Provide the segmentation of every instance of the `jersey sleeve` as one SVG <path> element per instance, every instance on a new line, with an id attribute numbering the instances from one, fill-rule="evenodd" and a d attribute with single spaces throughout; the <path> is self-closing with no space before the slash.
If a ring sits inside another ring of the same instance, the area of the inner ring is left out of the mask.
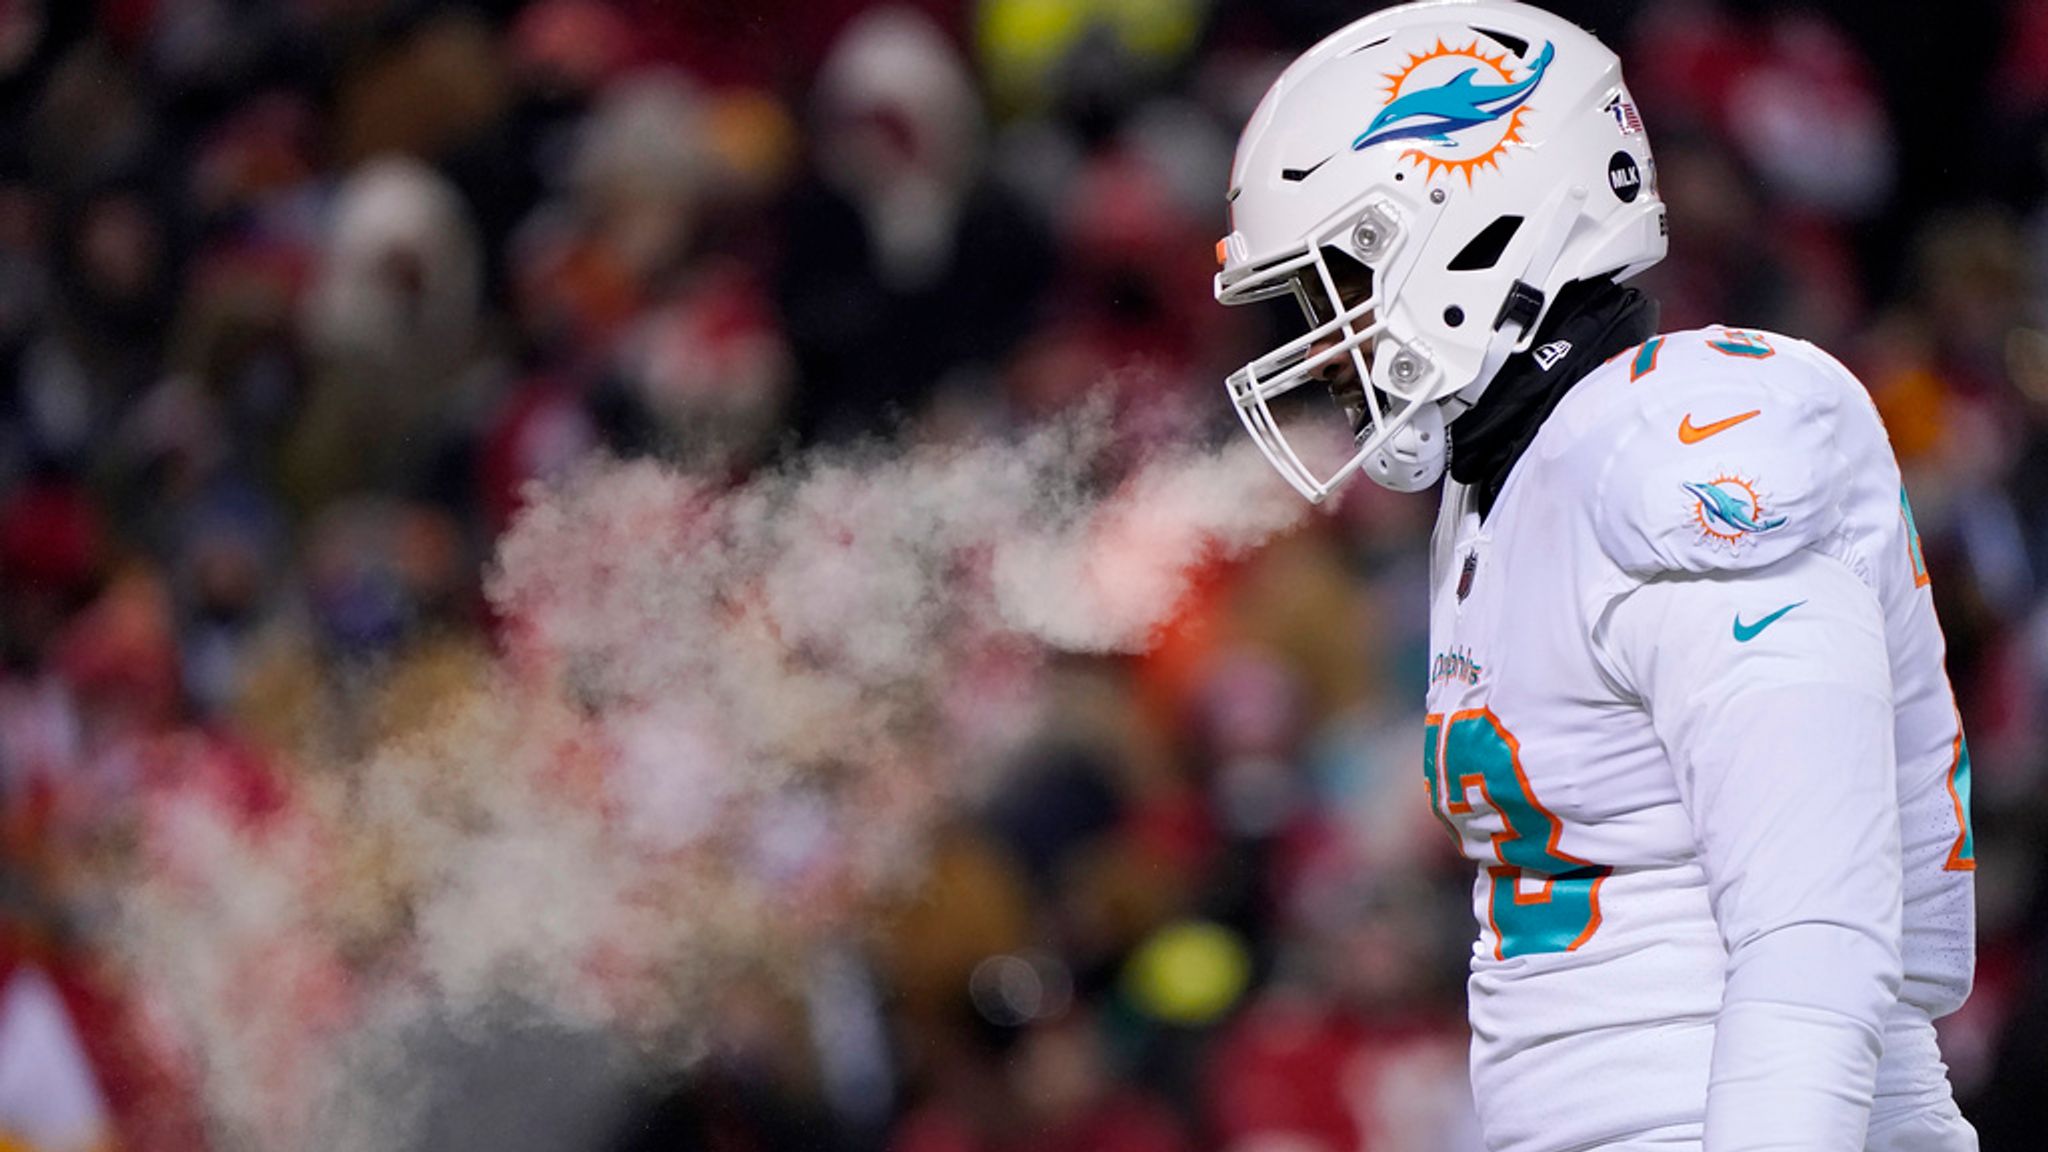
<path id="1" fill-rule="evenodd" d="M 1882 1046 L 1882 1020 L 1897 997 L 1901 981 L 1901 871 L 1891 688 L 1881 612 L 1874 594 L 1843 563 L 1810 550 L 1756 569 L 1654 578 L 1612 605 L 1596 641 L 1617 682 L 1641 699 L 1674 766 L 1727 959 L 1706 1110 L 1705 1152 L 1751 1152 L 1795 1148 L 1819 1152 L 1858 1152 L 1863 1146 Z"/>
<path id="2" fill-rule="evenodd" d="M 1628 426 L 1612 436 L 1609 456 L 1597 466 L 1590 501 L 1599 545 L 1622 570 L 1640 579 L 1662 572 L 1697 573 L 1761 569 L 1827 539 L 1840 529 L 1848 468 L 1831 435 L 1841 390 L 1822 378 L 1806 359 L 1788 353 L 1760 363 L 1714 353 L 1705 342 L 1698 348 L 1670 350 L 1666 358 L 1681 362 L 1632 386 L 1647 391 Z"/>

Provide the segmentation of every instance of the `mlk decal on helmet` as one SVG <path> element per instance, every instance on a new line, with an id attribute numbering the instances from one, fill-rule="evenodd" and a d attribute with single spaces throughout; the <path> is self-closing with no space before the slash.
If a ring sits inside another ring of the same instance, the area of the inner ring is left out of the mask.
<path id="1" fill-rule="evenodd" d="M 1662 199 L 1644 175 L 1652 170 L 1646 136 L 1618 109 L 1629 101 L 1618 58 L 1582 28 L 1538 8 L 1505 0 L 1447 1 L 1388 7 L 1331 34 L 1276 76 L 1239 138 L 1225 195 L 1231 223 L 1218 249 L 1217 300 L 1233 305 L 1291 296 L 1302 306 L 1304 326 L 1247 361 L 1224 381 L 1241 423 L 1277 472 L 1310 501 L 1321 501 L 1355 473 L 1396 491 L 1418 492 L 1437 482 L 1449 464 L 1449 425 L 1478 402 L 1513 356 L 1537 353 L 1546 315 L 1569 285 L 1630 277 L 1662 259 L 1667 249 Z M 1334 374 L 1356 378 L 1332 412 L 1317 406 Z M 1536 357 L 1560 368 L 1557 347 Z M 1616 172 L 1640 174 L 1634 183 L 1616 183 Z"/>
<path id="2" fill-rule="evenodd" d="M 1493 166 L 1510 145 L 1525 142 L 1520 133 L 1529 97 L 1537 90 L 1555 56 L 1554 44 L 1546 42 L 1518 80 L 1509 50 L 1503 48 L 1491 56 L 1482 49 L 1483 40 L 1477 39 L 1462 47 L 1448 47 L 1440 38 L 1429 51 L 1409 55 L 1404 68 L 1386 74 L 1388 102 L 1352 144 L 1354 151 L 1393 141 L 1416 141 L 1402 156 L 1426 165 L 1430 176 L 1441 170 L 1453 170 L 1470 182 L 1476 168 Z"/>

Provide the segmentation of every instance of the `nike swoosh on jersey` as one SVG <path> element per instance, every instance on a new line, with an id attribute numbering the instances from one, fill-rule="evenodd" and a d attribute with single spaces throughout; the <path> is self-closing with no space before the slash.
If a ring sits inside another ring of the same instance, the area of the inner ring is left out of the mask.
<path id="1" fill-rule="evenodd" d="M 1678 437 L 1683 444 L 1691 445 L 1740 424 L 1761 414 L 1761 409 L 1735 415 L 1700 427 L 1692 424 L 1690 412 L 1683 418 L 1678 429 Z"/>
<path id="2" fill-rule="evenodd" d="M 1739 612 L 1736 616 L 1733 625 L 1733 636 L 1738 643 L 1746 643 L 1750 641 L 1779 619 L 1805 602 L 1801 601 L 1790 604 L 1767 615 L 1752 625 L 1746 625 L 1741 621 Z"/>

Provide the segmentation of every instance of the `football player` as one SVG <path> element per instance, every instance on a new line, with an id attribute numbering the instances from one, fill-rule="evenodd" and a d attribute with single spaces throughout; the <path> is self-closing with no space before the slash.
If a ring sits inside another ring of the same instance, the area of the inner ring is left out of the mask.
<path id="1" fill-rule="evenodd" d="M 1476 869 L 1469 997 L 1473 1084 L 1489 1148 L 1502 1152 L 1632 1149 L 1969 1152 L 1978 1142 L 1953 1102 L 1932 1024 L 1968 995 L 1974 959 L 1969 767 L 1912 516 L 1884 428 L 1859 381 L 1820 348 L 1786 336 L 1729 326 L 1659 333 L 1656 304 L 1625 282 L 1666 254 L 1666 218 L 1644 129 L 1613 53 L 1577 26 L 1517 2 L 1451 0 L 1391 7 L 1338 31 L 1285 69 L 1251 117 L 1236 150 L 1216 294 L 1226 304 L 1293 296 L 1307 330 L 1229 377 L 1230 401 L 1272 464 L 1314 502 L 1358 471 L 1396 491 L 1419 492 L 1447 474 L 1435 536 L 1425 766 L 1428 801 Z M 1333 394 L 1351 424 L 1325 465 L 1294 414 L 1295 390 Z"/>

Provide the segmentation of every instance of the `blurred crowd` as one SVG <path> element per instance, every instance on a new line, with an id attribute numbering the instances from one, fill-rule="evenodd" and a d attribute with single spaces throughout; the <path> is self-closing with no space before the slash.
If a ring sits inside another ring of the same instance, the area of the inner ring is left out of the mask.
<path id="1" fill-rule="evenodd" d="M 224 1146 L 195 1085 L 204 1071 L 95 943 L 95 861 L 133 840 L 156 792 L 197 789 L 254 820 L 281 803 L 295 773 L 333 770 L 425 717 L 435 686 L 489 659 L 497 639 L 480 574 L 530 487 L 599 450 L 737 479 L 813 447 L 878 435 L 999 436 L 1088 398 L 1106 402 L 1133 443 L 1229 421 L 1219 381 L 1267 337 L 1261 316 L 1216 308 L 1209 283 L 1234 132 L 1287 59 L 1373 4 L 1279 0 L 0 0 L 0 1086 L 0 1149 L 169 1151 Z M 1245 560 L 1211 566 L 1156 648 L 1140 657 L 1063 657 L 1040 668 L 1041 728 L 938 832 L 917 891 L 874 917 L 801 997 L 737 989 L 686 1071 L 648 1087 L 580 1148 L 944 1152 L 1462 1152 L 1476 1147 L 1462 1072 L 1469 871 L 1428 817 L 1419 776 L 1429 504 L 1360 487 L 1336 510 Z M 1722 322 L 1793 332 L 1835 350 L 1871 387 L 1908 476 L 1973 751 L 1982 935 L 1976 996 L 1942 1031 L 1954 1085 L 1991 1151 L 2038 1148 L 2048 1069 L 2048 101 L 2048 5 L 1954 2 L 1932 32 L 1918 3 L 1555 3 L 1619 47 L 1650 130 L 1671 215 L 1671 258 L 1646 276 L 1670 329 Z M 833 980 L 873 989 L 874 1021 L 833 1011 Z M 548 1074 L 476 1107 L 547 1094 Z"/>

